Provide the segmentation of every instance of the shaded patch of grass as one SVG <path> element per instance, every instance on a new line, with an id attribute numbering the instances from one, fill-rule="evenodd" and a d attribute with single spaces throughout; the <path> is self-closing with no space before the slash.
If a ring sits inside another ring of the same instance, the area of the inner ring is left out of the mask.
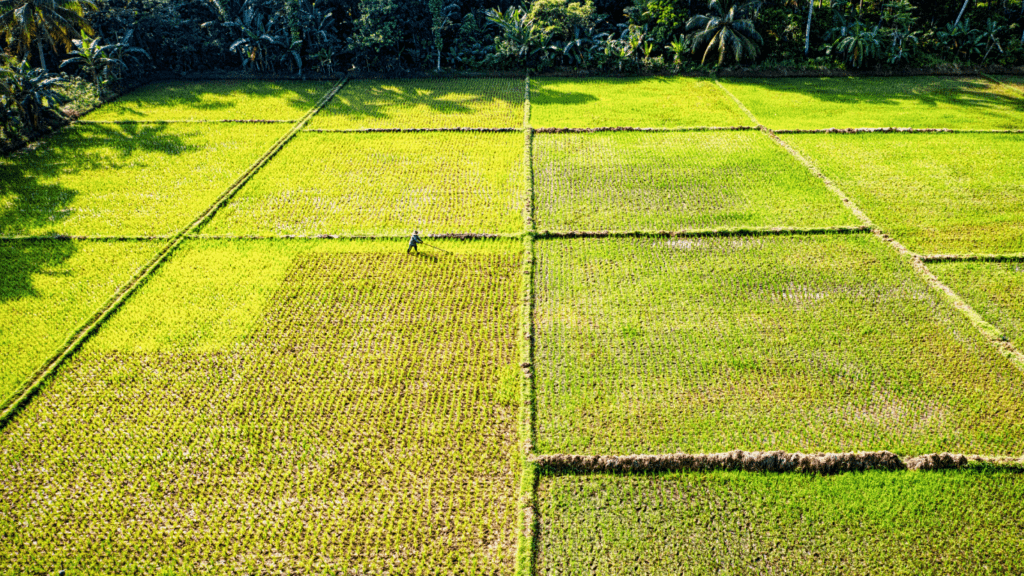
<path id="1" fill-rule="evenodd" d="M 811 78 L 727 79 L 721 80 L 733 94 L 748 107 L 761 123 L 774 129 L 868 128 L 885 127 L 971 129 L 1024 129 L 1024 100 L 1012 88 L 981 78 L 924 76 L 896 78 Z"/>
<path id="2" fill-rule="evenodd" d="M 726 126 L 751 126 L 751 122 L 731 98 L 716 86 L 713 81 L 691 78 L 666 77 L 662 78 L 584 78 L 580 79 L 536 78 L 531 80 L 531 112 L 530 125 L 534 127 L 673 127 Z"/>
<path id="3" fill-rule="evenodd" d="M 351 242 L 190 241 L 102 331 L 130 332 L 142 323 L 165 336 L 152 346 L 98 335 L 0 433 L 0 563 L 13 572 L 45 571 L 64 562 L 70 574 L 188 572 L 231 574 L 254 570 L 277 573 L 452 573 L 511 574 L 514 560 L 517 475 L 521 467 L 516 446 L 518 382 L 514 337 L 517 318 L 521 244 L 517 242 L 445 243 L 457 256 L 408 256 L 394 243 Z M 246 329 L 226 335 L 211 320 L 183 334 L 181 323 L 160 323 L 194 305 L 210 315 L 232 318 L 253 315 L 247 301 L 256 285 L 261 291 L 275 284 Z"/>
<path id="4" fill-rule="evenodd" d="M 783 137 L 809 158 L 849 196 L 879 226 L 912 250 L 921 253 L 1024 253 L 1024 163 L 1019 162 L 1019 151 L 1024 148 L 1024 135 L 988 134 L 859 134 L 849 135 L 794 134 Z"/>
<path id="5" fill-rule="evenodd" d="M 525 101 L 525 81 L 521 78 L 491 78 L 487 79 L 433 79 L 411 80 L 358 80 L 350 82 L 335 97 L 309 124 L 310 129 L 416 128 L 518 128 L 522 126 Z"/>
<path id="6" fill-rule="evenodd" d="M 961 316 L 927 288 L 904 260 L 873 236 L 540 240 L 536 241 L 536 330 L 537 448 L 538 453 L 621 454 L 726 452 L 734 449 L 802 452 L 888 450 L 904 455 L 948 451 L 968 453 L 1015 455 L 1024 450 L 1022 386 L 1024 377 Z"/>
<path id="7" fill-rule="evenodd" d="M 542 477 L 540 488 L 540 526 L 537 573 L 591 575 L 646 574 L 650 575 L 795 573 L 800 574 L 939 574 L 1016 573 L 1024 571 L 1024 542 L 1018 536 L 1024 525 L 1024 473 L 977 469 L 953 472 L 871 472 L 829 476 L 727 472 L 625 476 L 603 475 Z"/>
<path id="8" fill-rule="evenodd" d="M 0 242 L 0 325 L 5 326 L 0 332 L 0 402 L 6 400 L 28 376 L 38 369 L 59 346 L 157 251 L 158 246 L 152 243 L 77 242 L 58 240 Z"/>
<path id="9" fill-rule="evenodd" d="M 971 304 L 987 321 L 1000 328 L 1011 342 L 1020 349 L 1024 349 L 1024 262 L 935 262 L 928 264 L 928 268 L 937 276 Z"/>
<path id="10" fill-rule="evenodd" d="M 282 120 L 298 121 L 331 87 L 331 82 L 297 81 L 254 81 L 220 80 L 196 82 L 159 82 L 148 84 L 105 105 L 89 114 L 84 120 L 91 121 L 174 121 L 197 120 Z"/>
<path id="11" fill-rule="evenodd" d="M 154 124 L 94 125 L 83 124 L 61 130 L 37 147 L 0 160 L 0 235 L 160 235 L 176 232 L 199 215 L 277 139 L 287 131 L 287 126 Z"/>
<path id="12" fill-rule="evenodd" d="M 857 225 L 856 220 L 829 189 L 761 132 L 651 133 L 639 132 L 585 134 L 537 134 L 534 141 L 535 197 L 538 229 L 559 230 L 673 230 L 725 227 Z"/>
<path id="13" fill-rule="evenodd" d="M 202 232 L 209 234 L 410 234 L 415 230 L 430 233 L 513 233 L 521 231 L 525 191 L 522 135 L 517 133 L 478 133 L 346 134 L 300 133 L 225 206 Z"/>

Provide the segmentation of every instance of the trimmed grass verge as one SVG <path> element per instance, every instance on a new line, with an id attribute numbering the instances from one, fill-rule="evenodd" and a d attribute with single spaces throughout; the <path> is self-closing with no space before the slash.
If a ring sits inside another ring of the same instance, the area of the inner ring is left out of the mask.
<path id="1" fill-rule="evenodd" d="M 667 128 L 751 126 L 751 122 L 735 103 L 710 80 L 678 77 L 656 77 L 652 78 L 531 78 L 531 109 L 530 126 L 537 128 L 658 127 Z"/>
<path id="2" fill-rule="evenodd" d="M 518 233 L 522 228 L 524 201 L 523 135 L 516 133 L 312 134 L 300 132 L 203 230 L 204 234 L 251 234 L 284 235 L 342 234 L 407 235 L 418 229 L 421 233 Z"/>
<path id="3" fill-rule="evenodd" d="M 636 132 L 588 134 L 536 134 L 534 138 L 535 189 L 537 226 L 541 230 L 672 230 L 754 227 L 821 227 L 855 225 L 858 221 L 823 184 L 761 132 L 646 133 Z"/>
<path id="4" fill-rule="evenodd" d="M 1023 452 L 1024 376 L 915 274 L 905 260 L 872 236 L 847 236 L 538 240 L 535 245 L 537 434 L 537 453 L 625 454 L 725 452 L 731 450 L 783 450 L 797 452 L 887 450 L 907 456 L 946 451 L 974 454 L 1017 455 Z"/>
<path id="5" fill-rule="evenodd" d="M 542 476 L 539 490 L 540 532 L 538 539 L 538 574 L 616 575 L 641 573 L 650 575 L 709 574 L 919 574 L 1018 573 L 1024 570 L 1024 542 L 1018 536 L 1024 527 L 1024 470 L 991 471 L 982 466 L 970 470 L 938 472 L 869 472 L 830 476 L 771 474 L 737 472 L 564 476 Z"/>

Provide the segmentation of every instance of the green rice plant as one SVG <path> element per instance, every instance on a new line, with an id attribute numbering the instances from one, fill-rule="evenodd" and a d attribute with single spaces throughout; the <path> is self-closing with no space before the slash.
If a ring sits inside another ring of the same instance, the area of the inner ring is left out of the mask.
<path id="1" fill-rule="evenodd" d="M 254 81 L 221 80 L 196 82 L 158 82 L 149 84 L 95 110 L 84 119 L 88 121 L 220 121 L 226 120 L 249 121 L 297 121 L 333 86 L 332 82 L 296 81 Z"/>
<path id="2" fill-rule="evenodd" d="M 896 252 L 872 235 L 825 236 L 537 240 L 536 247 L 535 353 L 537 401 L 537 453 L 591 454 L 707 453 L 734 450 L 784 450 L 794 452 L 889 450 L 905 456 L 944 451 L 1012 456 L 1024 452 L 1024 375 L 983 338 L 959 312 L 944 303 Z"/>
<path id="3" fill-rule="evenodd" d="M 123 125 L 105 125 L 93 124 L 64 129 L 36 148 L 0 160 L 0 235 L 49 235 L 53 234 L 115 236 L 167 235 L 178 231 L 202 213 L 216 198 L 287 130 L 287 126 L 129 124 Z"/>
<path id="4" fill-rule="evenodd" d="M 1024 475 L 1021 470 L 996 470 L 981 468 L 962 471 L 928 472 L 867 472 L 831 476 L 729 472 L 702 474 L 543 476 L 539 490 L 540 526 L 536 574 L 612 575 L 755 574 L 883 574 L 906 575 L 1014 574 L 1024 572 L 1024 539 L 1019 538 L 1024 521 Z"/>
<path id="5" fill-rule="evenodd" d="M 312 120 L 309 127 L 313 129 L 381 129 L 412 128 L 522 128 L 525 99 L 525 87 L 523 78 L 489 78 L 476 79 L 362 80 L 351 81 L 336 96 L 331 103 Z"/>
<path id="6" fill-rule="evenodd" d="M 0 332 L 0 404 L 4 403 L 23 381 L 42 365 L 75 330 L 126 282 L 137 269 L 156 253 L 158 246 L 153 243 L 139 242 L 78 242 L 62 240 L 28 240 L 22 241 L 0 242 L 0 325 L 5 326 Z"/>
<path id="7" fill-rule="evenodd" d="M 1001 78 L 1001 82 L 1007 83 L 1011 85 L 1024 94 L 1024 76 L 1007 76 Z"/>
<path id="8" fill-rule="evenodd" d="M 210 234 L 310 235 L 319 234 L 409 234 L 413 232 L 516 233 L 522 230 L 525 188 L 522 134 L 514 133 L 358 133 L 334 134 L 300 133 L 225 206 L 202 232 Z"/>
<path id="9" fill-rule="evenodd" d="M 404 242 L 328 241 L 190 240 L 0 432 L 0 565 L 12 573 L 46 572 L 64 563 L 70 574 L 239 573 L 298 574 L 511 574 L 515 559 L 518 474 L 522 466 L 517 444 L 519 382 L 515 339 L 520 294 L 521 246 L 520 241 L 430 242 L 445 250 L 406 256 Z M 180 314 L 200 318 L 190 307 L 224 318 L 191 328 L 169 319 Z M 144 331 L 159 334 L 140 344 L 122 336 Z"/>
<path id="10" fill-rule="evenodd" d="M 764 134 L 757 132 L 696 132 L 692 133 L 618 132 L 611 133 L 541 134 L 535 135 L 535 210 L 539 230 L 670 230 L 770 226 L 817 227 L 859 224 L 854 217 L 825 185 Z"/>
<path id="11" fill-rule="evenodd" d="M 1024 262 L 937 262 L 928 264 L 928 268 L 945 283 L 961 296 L 986 320 L 1002 330 L 1008 339 L 1019 349 L 1024 349 Z"/>
<path id="12" fill-rule="evenodd" d="M 647 78 L 549 78 L 531 79 L 531 126 L 536 128 L 553 127 L 578 128 L 614 127 L 637 127 L 658 128 L 752 126 L 751 122 L 730 97 L 709 80 L 679 77 L 651 77 Z"/>
<path id="13" fill-rule="evenodd" d="M 865 128 L 892 127 L 991 130 L 1024 129 L 1024 100 L 1011 87 L 980 78 L 926 76 L 897 78 L 812 78 L 722 79 L 724 86 L 747 106 L 762 124 L 777 130 L 790 129 Z"/>
<path id="14" fill-rule="evenodd" d="M 914 251 L 921 253 L 1024 253 L 1024 163 L 1019 162 L 1019 153 L 1024 145 L 1024 135 L 994 134 L 871 134 L 848 135 L 797 134 L 784 136 L 842 189 L 877 225 Z"/>

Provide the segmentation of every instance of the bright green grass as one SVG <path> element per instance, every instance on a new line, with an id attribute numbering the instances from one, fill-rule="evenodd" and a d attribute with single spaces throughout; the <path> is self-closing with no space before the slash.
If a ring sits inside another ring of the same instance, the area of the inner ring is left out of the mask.
<path id="1" fill-rule="evenodd" d="M 642 131 L 592 134 L 537 134 L 534 141 L 535 203 L 537 226 L 542 230 L 622 230 L 784 226 L 813 227 L 859 224 L 853 215 L 826 186 L 784 150 L 760 132 L 648 133 Z"/>
<path id="2" fill-rule="evenodd" d="M 756 574 L 896 574 L 905 575 L 1018 574 L 1024 571 L 1024 472 L 977 470 L 940 472 L 872 472 L 829 476 L 727 472 L 626 476 L 605 475 L 544 477 L 540 482 L 537 574 L 609 575 Z"/>
<path id="3" fill-rule="evenodd" d="M 121 287 L 140 266 L 156 253 L 158 245 L 146 242 L 81 242 L 41 240 L 0 243 L 0 326 L 4 326 L 0 333 L 0 404 L 7 400 L 23 381 L 42 365 L 72 333 Z"/>
<path id="4" fill-rule="evenodd" d="M 248 81 L 225 80 L 196 82 L 163 82 L 151 83 L 93 111 L 83 120 L 90 121 L 176 121 L 263 120 L 296 121 L 306 114 L 332 86 L 331 82 L 287 81 Z"/>
<path id="5" fill-rule="evenodd" d="M 536 243 L 536 325 L 537 451 L 542 453 L 628 454 L 744 450 L 833 451 L 889 450 L 906 455 L 945 451 L 1016 455 L 1024 451 L 1024 376 L 914 274 L 909 264 L 873 235 L 723 238 L 541 240 Z"/>
<path id="6" fill-rule="evenodd" d="M 1001 78 L 1002 81 L 1010 84 L 1018 90 L 1024 95 L 1024 76 L 1008 76 Z"/>
<path id="7" fill-rule="evenodd" d="M 748 107 L 761 123 L 773 129 L 807 129 L 896 127 L 965 129 L 1024 129 L 1024 99 L 1010 87 L 979 78 L 919 77 L 899 78 L 850 78 L 730 79 L 722 81 L 726 88 Z"/>
<path id="8" fill-rule="evenodd" d="M 429 233 L 451 232 L 510 233 L 522 230 L 525 189 L 522 134 L 506 133 L 318 134 L 300 134 L 248 183 L 202 232 L 212 234 L 409 234 L 415 229 Z"/>
<path id="9" fill-rule="evenodd" d="M 928 264 L 929 269 L 966 300 L 988 321 L 1002 330 L 1009 340 L 1019 348 L 1024 350 L 1024 262 L 935 262 Z"/>
<path id="10" fill-rule="evenodd" d="M 114 236 L 163 235 L 176 232 L 199 216 L 236 179 L 287 130 L 287 126 L 162 124 L 134 125 L 80 125 L 62 130 L 35 149 L 0 160 L 0 235 L 46 235 L 53 234 Z"/>
<path id="11" fill-rule="evenodd" d="M 411 80 L 360 80 L 349 82 L 309 124 L 309 128 L 324 129 L 401 128 L 519 128 L 523 126 L 525 98 L 525 80 L 521 78 L 491 78 L 487 79 L 433 79 Z"/>
<path id="12" fill-rule="evenodd" d="M 397 243 L 233 241 L 190 241 L 115 317 L 0 434 L 0 573 L 42 573 L 64 564 L 70 574 L 190 573 L 219 574 L 512 574 L 516 539 L 518 376 L 514 338 L 517 328 L 521 264 L 520 243 L 441 244 L 459 256 L 409 257 Z M 243 330 L 224 329 L 208 319 L 197 331 L 161 320 L 183 314 L 198 318 L 192 307 L 249 325 Z M 152 343 L 112 349 L 105 332 L 131 331 L 147 321 Z M 219 340 L 221 349 L 200 350 L 195 340 Z M 255 318 L 248 300 L 255 287 L 260 304 Z"/>
<path id="13" fill-rule="evenodd" d="M 875 134 L 833 135 L 788 135 L 784 137 L 809 158 L 867 213 L 874 223 L 918 253 L 987 253 L 1024 252 L 1024 162 L 1020 162 L 1020 152 L 1024 147 L 1024 135 Z"/>
<path id="14" fill-rule="evenodd" d="M 531 127 L 689 127 L 712 126 L 752 126 L 751 121 L 730 97 L 711 81 L 692 78 L 671 77 L 667 78 L 595 78 L 573 79 L 544 78 L 531 80 Z"/>

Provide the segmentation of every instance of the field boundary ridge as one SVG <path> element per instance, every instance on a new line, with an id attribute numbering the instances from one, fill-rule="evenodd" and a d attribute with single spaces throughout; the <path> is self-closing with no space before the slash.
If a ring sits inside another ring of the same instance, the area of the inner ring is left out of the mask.
<path id="1" fill-rule="evenodd" d="M 75 124 L 98 125 L 138 124 L 142 125 L 151 124 L 228 124 L 232 123 L 245 124 L 294 124 L 302 120 L 301 119 L 281 120 L 259 119 L 222 119 L 218 120 L 200 119 L 176 120 L 77 120 Z"/>
<path id="2" fill-rule="evenodd" d="M 836 128 L 814 129 L 785 129 L 771 130 L 776 134 L 852 134 L 875 133 L 906 133 L 917 134 L 928 133 L 951 134 L 1024 134 L 1024 130 L 1020 129 L 990 130 L 968 129 L 930 128 L 886 127 L 862 127 L 860 128 Z"/>
<path id="3" fill-rule="evenodd" d="M 327 91 L 291 130 L 279 139 L 240 176 L 198 217 L 171 238 L 150 261 L 139 268 L 129 281 L 118 289 L 99 310 L 92 315 L 58 348 L 56 352 L 13 393 L 0 404 L 0 430 L 4 427 L 19 410 L 26 405 L 58 367 L 78 349 L 102 324 L 109 317 L 148 279 L 189 236 L 200 228 L 264 165 L 291 140 L 312 117 L 324 107 L 347 82 L 347 77 Z"/>
<path id="4" fill-rule="evenodd" d="M 641 238 L 645 237 L 658 238 L 755 236 L 816 235 L 870 233 L 874 228 L 867 226 L 838 226 L 836 227 L 813 227 L 809 228 L 795 227 L 731 228 L 698 229 L 688 230 L 660 230 L 582 231 L 560 231 L 540 230 L 535 232 L 534 236 L 539 239 L 570 238 Z"/>
<path id="5" fill-rule="evenodd" d="M 935 453 L 903 458 L 889 451 L 804 454 L 781 451 L 751 451 L 735 450 L 730 452 L 621 455 L 595 455 L 553 454 L 536 456 L 531 460 L 541 472 L 566 473 L 615 473 L 735 471 L 777 473 L 805 473 L 827 475 L 873 470 L 894 471 L 923 471 L 963 469 L 974 464 L 981 464 L 1011 468 L 1024 468 L 1024 457 L 1010 457 L 970 455 L 955 453 Z"/>
<path id="6" fill-rule="evenodd" d="M 992 254 L 984 254 L 967 253 L 963 254 L 927 254 L 919 255 L 920 260 L 924 262 L 968 262 L 972 261 L 983 262 L 1024 262 L 1024 253 Z"/>
<path id="7" fill-rule="evenodd" d="M 146 241 L 165 241 L 171 239 L 173 235 L 133 236 L 87 236 L 65 235 L 41 235 L 39 236 L 0 236 L 0 242 L 53 241 L 84 241 L 107 242 Z"/>
<path id="8" fill-rule="evenodd" d="M 451 127 L 419 128 L 411 127 L 399 128 L 355 128 L 349 129 L 313 128 L 301 130 L 305 133 L 346 133 L 350 134 L 371 133 L 443 133 L 458 132 L 481 133 L 512 133 L 523 132 L 524 128 L 504 127 Z"/>

